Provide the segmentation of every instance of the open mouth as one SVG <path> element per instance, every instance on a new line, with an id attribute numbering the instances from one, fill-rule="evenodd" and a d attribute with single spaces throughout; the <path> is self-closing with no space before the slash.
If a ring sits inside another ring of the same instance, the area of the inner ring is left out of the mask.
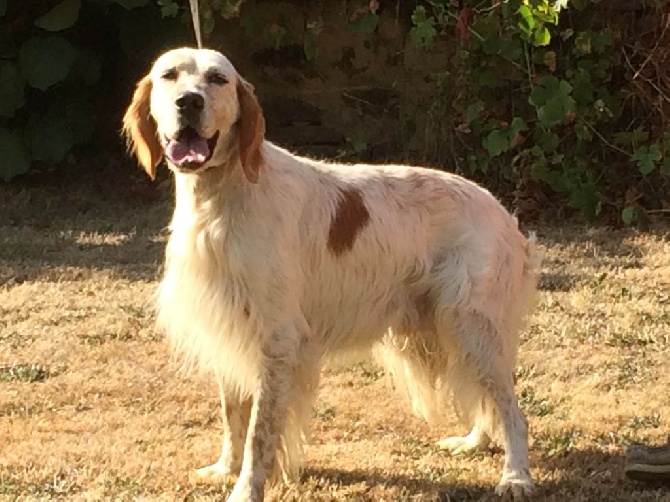
<path id="1" fill-rule="evenodd" d="M 189 126 L 183 129 L 172 139 L 166 137 L 165 155 L 172 164 L 181 168 L 194 169 L 202 166 L 212 157 L 219 135 L 218 131 L 209 139 L 204 138 L 199 135 L 194 128 Z"/>

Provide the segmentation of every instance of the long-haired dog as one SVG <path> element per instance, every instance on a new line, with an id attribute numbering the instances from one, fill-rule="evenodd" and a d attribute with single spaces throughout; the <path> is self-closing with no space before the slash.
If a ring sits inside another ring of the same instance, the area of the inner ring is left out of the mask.
<path id="1" fill-rule="evenodd" d="M 184 48 L 165 52 L 139 82 L 123 122 L 130 148 L 151 178 L 164 156 L 175 178 L 176 203 L 167 246 L 164 276 L 157 295 L 157 325 L 189 362 L 212 372 L 220 386 L 223 414 L 223 445 L 219 461 L 198 471 L 200 476 L 212 480 L 238 475 L 229 501 L 263 501 L 266 480 L 272 473 L 291 479 L 298 473 L 306 428 L 316 393 L 323 359 L 339 353 L 369 351 L 377 357 L 414 410 L 426 418 L 445 416 L 444 403 L 450 395 L 473 428 L 467 436 L 444 439 L 441 446 L 454 452 L 472 451 L 497 440 L 505 447 L 505 462 L 497 493 L 523 497 L 533 491 L 527 452 L 527 425 L 514 394 L 514 369 L 522 320 L 536 285 L 537 255 L 533 240 L 524 238 L 515 220 L 488 191 L 456 175 L 417 167 L 332 164 L 299 157 L 264 139 L 265 122 L 253 89 L 222 54 L 212 50 Z"/>

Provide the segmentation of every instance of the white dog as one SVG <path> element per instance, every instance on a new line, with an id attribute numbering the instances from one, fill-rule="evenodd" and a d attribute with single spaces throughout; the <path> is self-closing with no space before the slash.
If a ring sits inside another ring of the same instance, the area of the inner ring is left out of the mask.
<path id="1" fill-rule="evenodd" d="M 444 439 L 439 444 L 455 453 L 486 447 L 492 438 L 505 446 L 505 463 L 497 493 L 523 497 L 533 491 L 527 453 L 527 425 L 514 395 L 514 369 L 521 321 L 534 290 L 538 258 L 533 240 L 521 235 L 516 221 L 488 191 L 456 175 L 417 167 L 332 164 L 299 157 L 264 140 L 264 117 L 251 87 L 220 52 L 185 48 L 164 53 L 139 83 L 123 121 L 130 147 L 151 178 L 163 156 L 176 178 L 176 203 L 166 255 L 165 273 L 157 297 L 157 324 L 190 362 L 213 373 L 220 384 L 224 431 L 222 452 L 218 462 L 197 472 L 211 481 L 239 475 L 228 501 L 262 501 L 267 477 L 274 473 L 290 479 L 298 473 L 305 430 L 317 390 L 323 358 L 346 352 L 372 351 L 392 376 L 396 387 L 409 398 L 414 410 L 427 418 L 444 416 L 444 402 L 452 393 L 464 417 L 475 426 L 467 436 Z"/>

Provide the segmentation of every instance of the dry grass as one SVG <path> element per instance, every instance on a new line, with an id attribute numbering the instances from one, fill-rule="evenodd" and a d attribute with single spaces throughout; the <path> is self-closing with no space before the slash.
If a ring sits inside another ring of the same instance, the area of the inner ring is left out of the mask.
<path id="1" fill-rule="evenodd" d="M 163 342 L 155 336 L 147 302 L 154 289 L 165 238 L 162 228 L 169 216 L 170 197 L 162 192 L 152 199 L 126 187 L 64 185 L 57 188 L 0 188 L 0 499 L 141 500 L 220 500 L 227 487 L 197 485 L 189 475 L 196 467 L 216 459 L 219 447 L 219 407 L 213 383 L 205 379 L 177 374 Z M 623 452 L 630 441 L 662 442 L 670 429 L 670 240 L 662 227 L 650 233 L 577 227 L 538 230 L 546 253 L 538 307 L 523 338 L 518 374 L 519 395 L 531 425 L 531 460 L 540 500 L 670 500 L 668 489 L 636 486 L 622 478 Z M 433 442 L 449 432 L 465 432 L 449 409 L 442 427 L 430 427 L 408 413 L 375 367 L 362 365 L 327 372 L 314 418 L 313 436 L 301 485 L 273 490 L 274 500 L 339 501 L 488 500 L 501 471 L 502 452 L 451 458 L 433 447 Z"/>

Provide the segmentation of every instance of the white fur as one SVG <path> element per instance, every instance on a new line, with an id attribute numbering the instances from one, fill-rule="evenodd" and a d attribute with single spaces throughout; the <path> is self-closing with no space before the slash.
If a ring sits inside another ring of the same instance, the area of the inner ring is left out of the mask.
<path id="1" fill-rule="evenodd" d="M 212 372 L 221 384 L 225 442 L 218 463 L 198 471 L 205 479 L 240 474 L 229 500 L 262 501 L 265 479 L 273 472 L 293 479 L 298 472 L 305 432 L 315 394 L 322 360 L 346 352 L 373 351 L 417 413 L 428 419 L 441 419 L 451 392 L 464 418 L 475 426 L 469 436 L 444 440 L 441 445 L 456 452 L 485 447 L 490 438 L 502 442 L 507 454 L 498 493 L 529 494 L 533 487 L 528 468 L 526 423 L 515 401 L 513 375 L 521 323 L 534 290 L 538 260 L 534 242 L 520 234 L 516 221 L 489 192 L 457 175 L 409 166 L 338 165 L 301 158 L 265 140 L 260 147 L 263 160 L 256 184 L 247 181 L 232 142 L 231 118 L 222 128 L 218 149 L 229 152 L 194 173 L 174 168 L 176 185 L 176 205 L 166 252 L 165 274 L 157 296 L 158 326 L 193 365 Z M 370 219 L 357 234 L 352 247 L 338 254 L 329 249 L 328 234 L 344 189 L 360 192 Z M 183 50 L 174 57 L 198 60 L 203 51 Z M 235 103 L 226 103 L 226 108 L 235 112 Z"/>

